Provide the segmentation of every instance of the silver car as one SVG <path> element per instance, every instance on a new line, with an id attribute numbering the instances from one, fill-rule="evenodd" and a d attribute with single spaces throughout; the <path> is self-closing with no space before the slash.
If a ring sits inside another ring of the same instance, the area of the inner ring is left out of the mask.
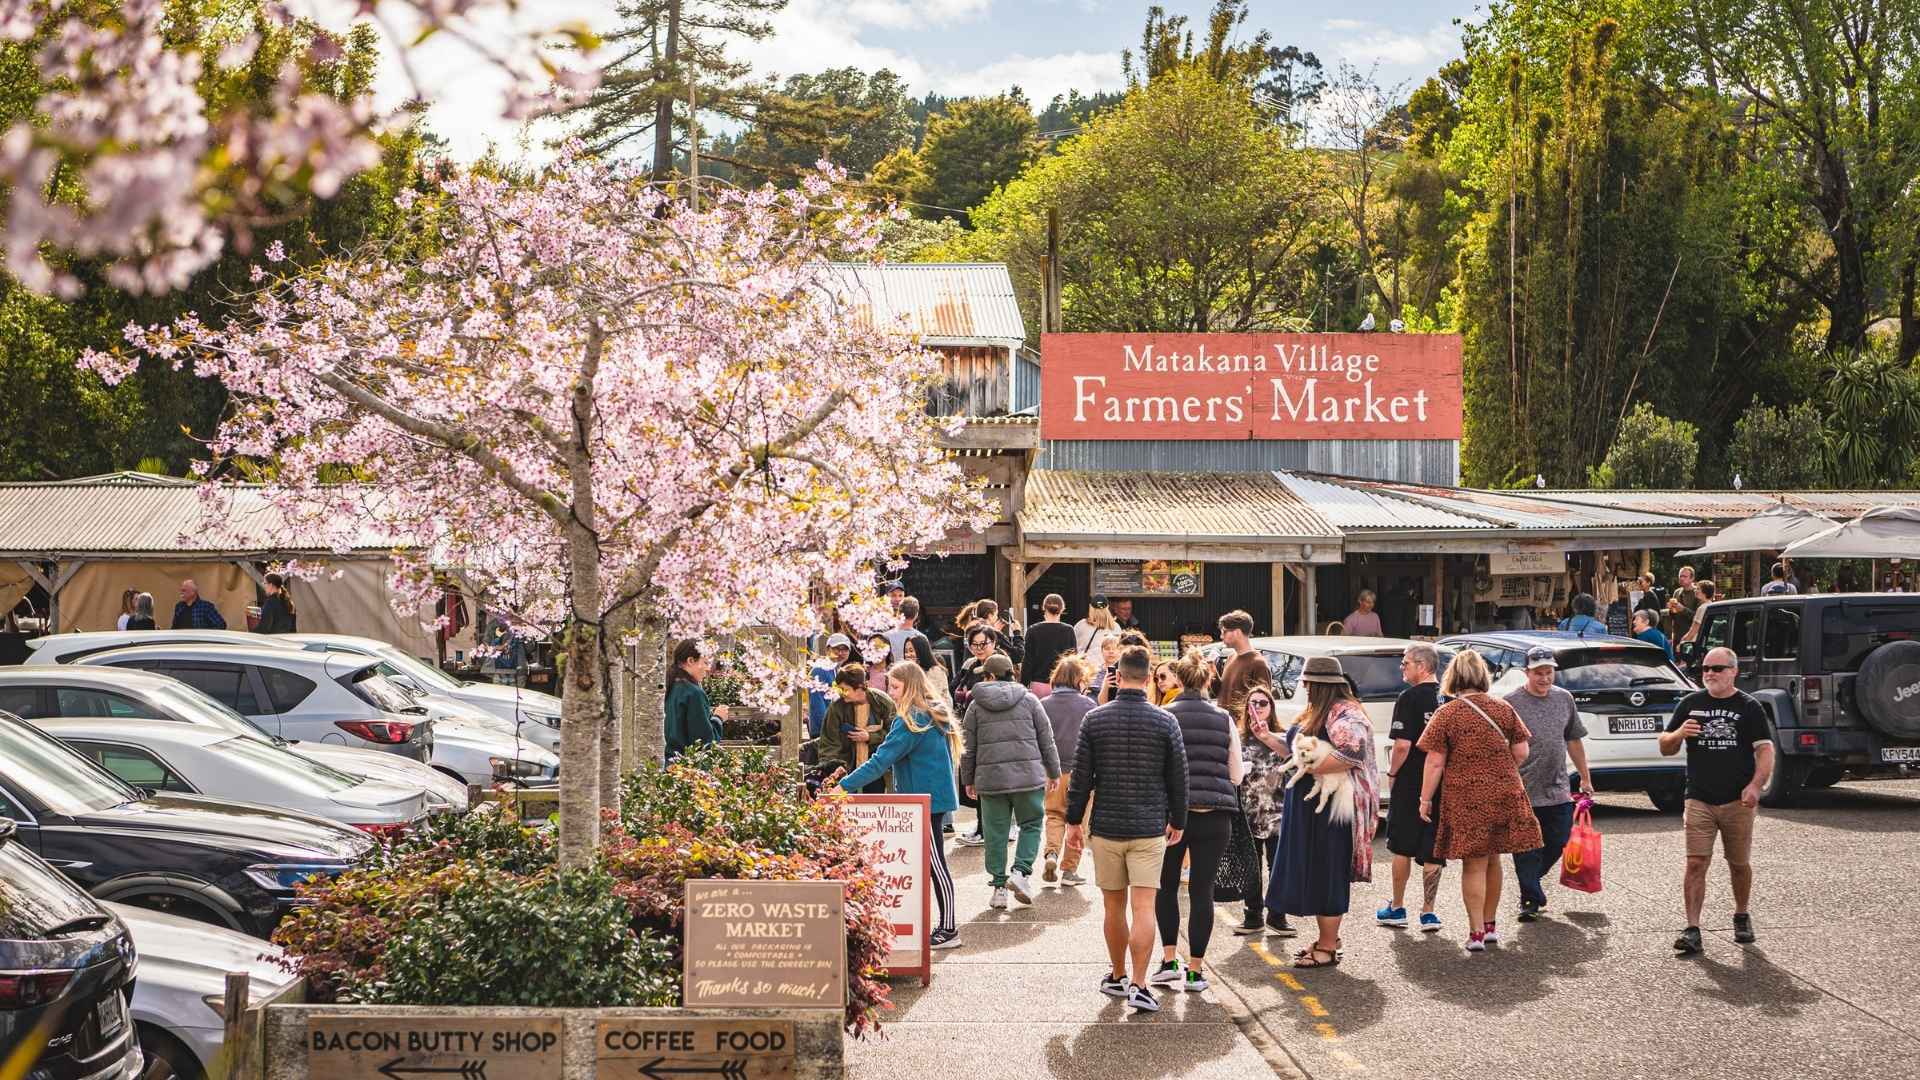
<path id="1" fill-rule="evenodd" d="M 105 905 L 128 927 L 141 960 L 130 1011 L 144 1052 L 156 1069 L 161 1063 L 182 1080 L 200 1080 L 210 1075 L 221 1053 L 224 1037 L 225 976 L 229 971 L 249 974 L 249 1005 L 260 1003 L 292 981 L 293 976 L 276 962 L 282 950 L 236 931 L 136 907 L 110 903 Z M 147 1077 L 170 1075 L 151 1070 Z"/>
<path id="2" fill-rule="evenodd" d="M 494 715 L 511 724 L 520 736 L 550 751 L 559 752 L 561 699 L 543 692 L 492 683 L 461 681 L 394 645 L 371 638 L 336 634 L 299 633 L 279 636 L 282 641 L 297 643 L 310 650 L 376 657 L 386 661 L 392 669 L 383 671 L 389 679 L 430 699 L 445 698 Z"/>
<path id="3" fill-rule="evenodd" d="M 92 653 L 76 661 L 85 666 L 130 668 L 167 674 L 187 682 L 283 738 L 387 749 L 425 747 L 424 761 L 466 783 L 489 784 L 499 778 L 545 779 L 557 776 L 559 759 L 548 751 L 517 741 L 509 735 L 465 724 L 434 721 L 414 698 L 379 672 L 384 661 L 369 657 L 313 652 L 279 646 L 177 645 L 137 645 Z"/>
<path id="4" fill-rule="evenodd" d="M 468 785 L 426 764 L 384 752 L 340 745 L 285 740 L 196 689 L 170 676 L 125 668 L 67 665 L 0 668 L 0 708 L 32 721 L 50 717 L 95 717 L 193 725 L 260 739 L 348 774 L 424 791 L 430 811 L 465 811 L 469 806 Z"/>
<path id="5" fill-rule="evenodd" d="M 133 787 L 211 797 L 300 811 L 353 826 L 377 835 L 395 832 L 425 818 L 425 792 L 349 775 L 259 739 L 209 727 L 99 718 L 53 718 L 32 722 Z"/>

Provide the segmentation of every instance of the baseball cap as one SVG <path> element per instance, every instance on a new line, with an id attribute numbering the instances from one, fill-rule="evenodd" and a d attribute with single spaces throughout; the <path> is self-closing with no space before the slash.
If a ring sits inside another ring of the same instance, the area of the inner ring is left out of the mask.
<path id="1" fill-rule="evenodd" d="M 1013 668 L 1012 661 L 1005 654 L 995 653 L 986 660 L 984 666 L 985 670 L 990 677 L 997 680 L 1011 679 Z"/>
<path id="2" fill-rule="evenodd" d="M 1108 606 L 1108 597 L 1104 594 L 1094 594 L 1091 599 L 1091 606 L 1094 608 L 1104 608 Z"/>
<path id="3" fill-rule="evenodd" d="M 1552 650 L 1544 646 L 1536 646 L 1529 649 L 1526 655 L 1526 665 L 1528 669 L 1544 666 L 1558 669 L 1557 661 Z"/>
<path id="4" fill-rule="evenodd" d="M 899 579 L 895 579 L 884 582 L 881 586 L 880 591 L 886 593 L 896 590 L 905 591 L 905 586 L 903 581 Z"/>
<path id="5" fill-rule="evenodd" d="M 826 645 L 827 649 L 842 647 L 851 649 L 852 645 L 851 641 L 847 635 L 840 633 L 834 633 L 827 638 Z"/>

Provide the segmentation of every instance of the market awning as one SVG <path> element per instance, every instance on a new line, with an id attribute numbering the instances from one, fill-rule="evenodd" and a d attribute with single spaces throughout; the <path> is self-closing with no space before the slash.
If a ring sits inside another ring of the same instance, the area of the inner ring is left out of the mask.
<path id="1" fill-rule="evenodd" d="M 1677 553 L 1682 556 L 1698 556 L 1755 551 L 1778 551 L 1799 540 L 1805 539 L 1830 529 L 1836 524 L 1832 519 L 1785 503 L 1779 503 L 1758 514 L 1735 523 L 1718 532 L 1699 548 Z"/>
<path id="2" fill-rule="evenodd" d="M 1920 508 L 1900 506 L 1885 506 L 1875 508 L 1850 521 L 1832 527 L 1789 546 L 1781 553 L 1786 557 L 1800 559 L 1810 558 L 1843 559 L 1920 558 Z"/>
<path id="3" fill-rule="evenodd" d="M 1030 474 L 1018 519 L 1023 549 L 1029 558 L 1155 559 L 1176 558 L 1246 562 L 1339 562 L 1342 532 L 1273 475 L 1262 473 L 1168 473 L 1055 470 L 1040 469 Z"/>

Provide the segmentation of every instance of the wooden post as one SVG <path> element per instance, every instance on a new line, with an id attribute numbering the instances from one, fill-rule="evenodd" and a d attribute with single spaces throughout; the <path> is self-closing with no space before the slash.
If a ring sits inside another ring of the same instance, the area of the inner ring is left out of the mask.
<path id="1" fill-rule="evenodd" d="M 250 1080 L 252 1073 L 253 1045 L 247 1030 L 250 1001 L 250 975 L 244 972 L 228 972 L 225 977 L 223 1005 L 223 1049 L 226 1059 L 225 1080 Z"/>
<path id="2" fill-rule="evenodd" d="M 1317 568 L 1309 563 L 1304 577 L 1302 599 L 1305 630 L 1306 634 L 1317 634 L 1320 629 L 1318 622 L 1317 579 Z"/>
<path id="3" fill-rule="evenodd" d="M 1445 556 L 1437 554 L 1433 556 L 1434 598 L 1434 625 L 1439 636 L 1445 636 L 1447 632 L 1446 592 L 1445 577 Z"/>
<path id="4" fill-rule="evenodd" d="M 1270 600 L 1271 612 L 1270 625 L 1275 636 L 1286 634 L 1285 610 L 1286 590 L 1286 579 L 1288 575 L 1288 564 L 1281 562 L 1272 562 L 1270 566 Z"/>
<path id="5" fill-rule="evenodd" d="M 1009 568 L 1009 590 L 1010 600 L 1006 616 L 1010 625 L 1016 624 L 1025 629 L 1025 598 L 1028 587 L 1027 564 L 1022 554 L 1010 555 Z"/>

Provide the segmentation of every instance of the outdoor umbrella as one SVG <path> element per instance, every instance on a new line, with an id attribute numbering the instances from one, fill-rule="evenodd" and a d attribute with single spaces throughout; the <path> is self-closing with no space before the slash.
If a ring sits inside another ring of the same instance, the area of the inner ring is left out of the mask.
<path id="1" fill-rule="evenodd" d="M 1812 558 L 1835 559 L 1920 559 L 1920 508 L 1883 506 L 1874 508 L 1854 519 L 1792 544 L 1781 553 L 1785 557 L 1799 559 Z"/>
<path id="2" fill-rule="evenodd" d="M 1699 548 L 1678 553 L 1687 557 L 1751 551 L 1777 551 L 1793 543 L 1831 529 L 1837 524 L 1831 519 L 1785 503 L 1779 503 L 1758 514 L 1734 523 L 1712 536 Z"/>

